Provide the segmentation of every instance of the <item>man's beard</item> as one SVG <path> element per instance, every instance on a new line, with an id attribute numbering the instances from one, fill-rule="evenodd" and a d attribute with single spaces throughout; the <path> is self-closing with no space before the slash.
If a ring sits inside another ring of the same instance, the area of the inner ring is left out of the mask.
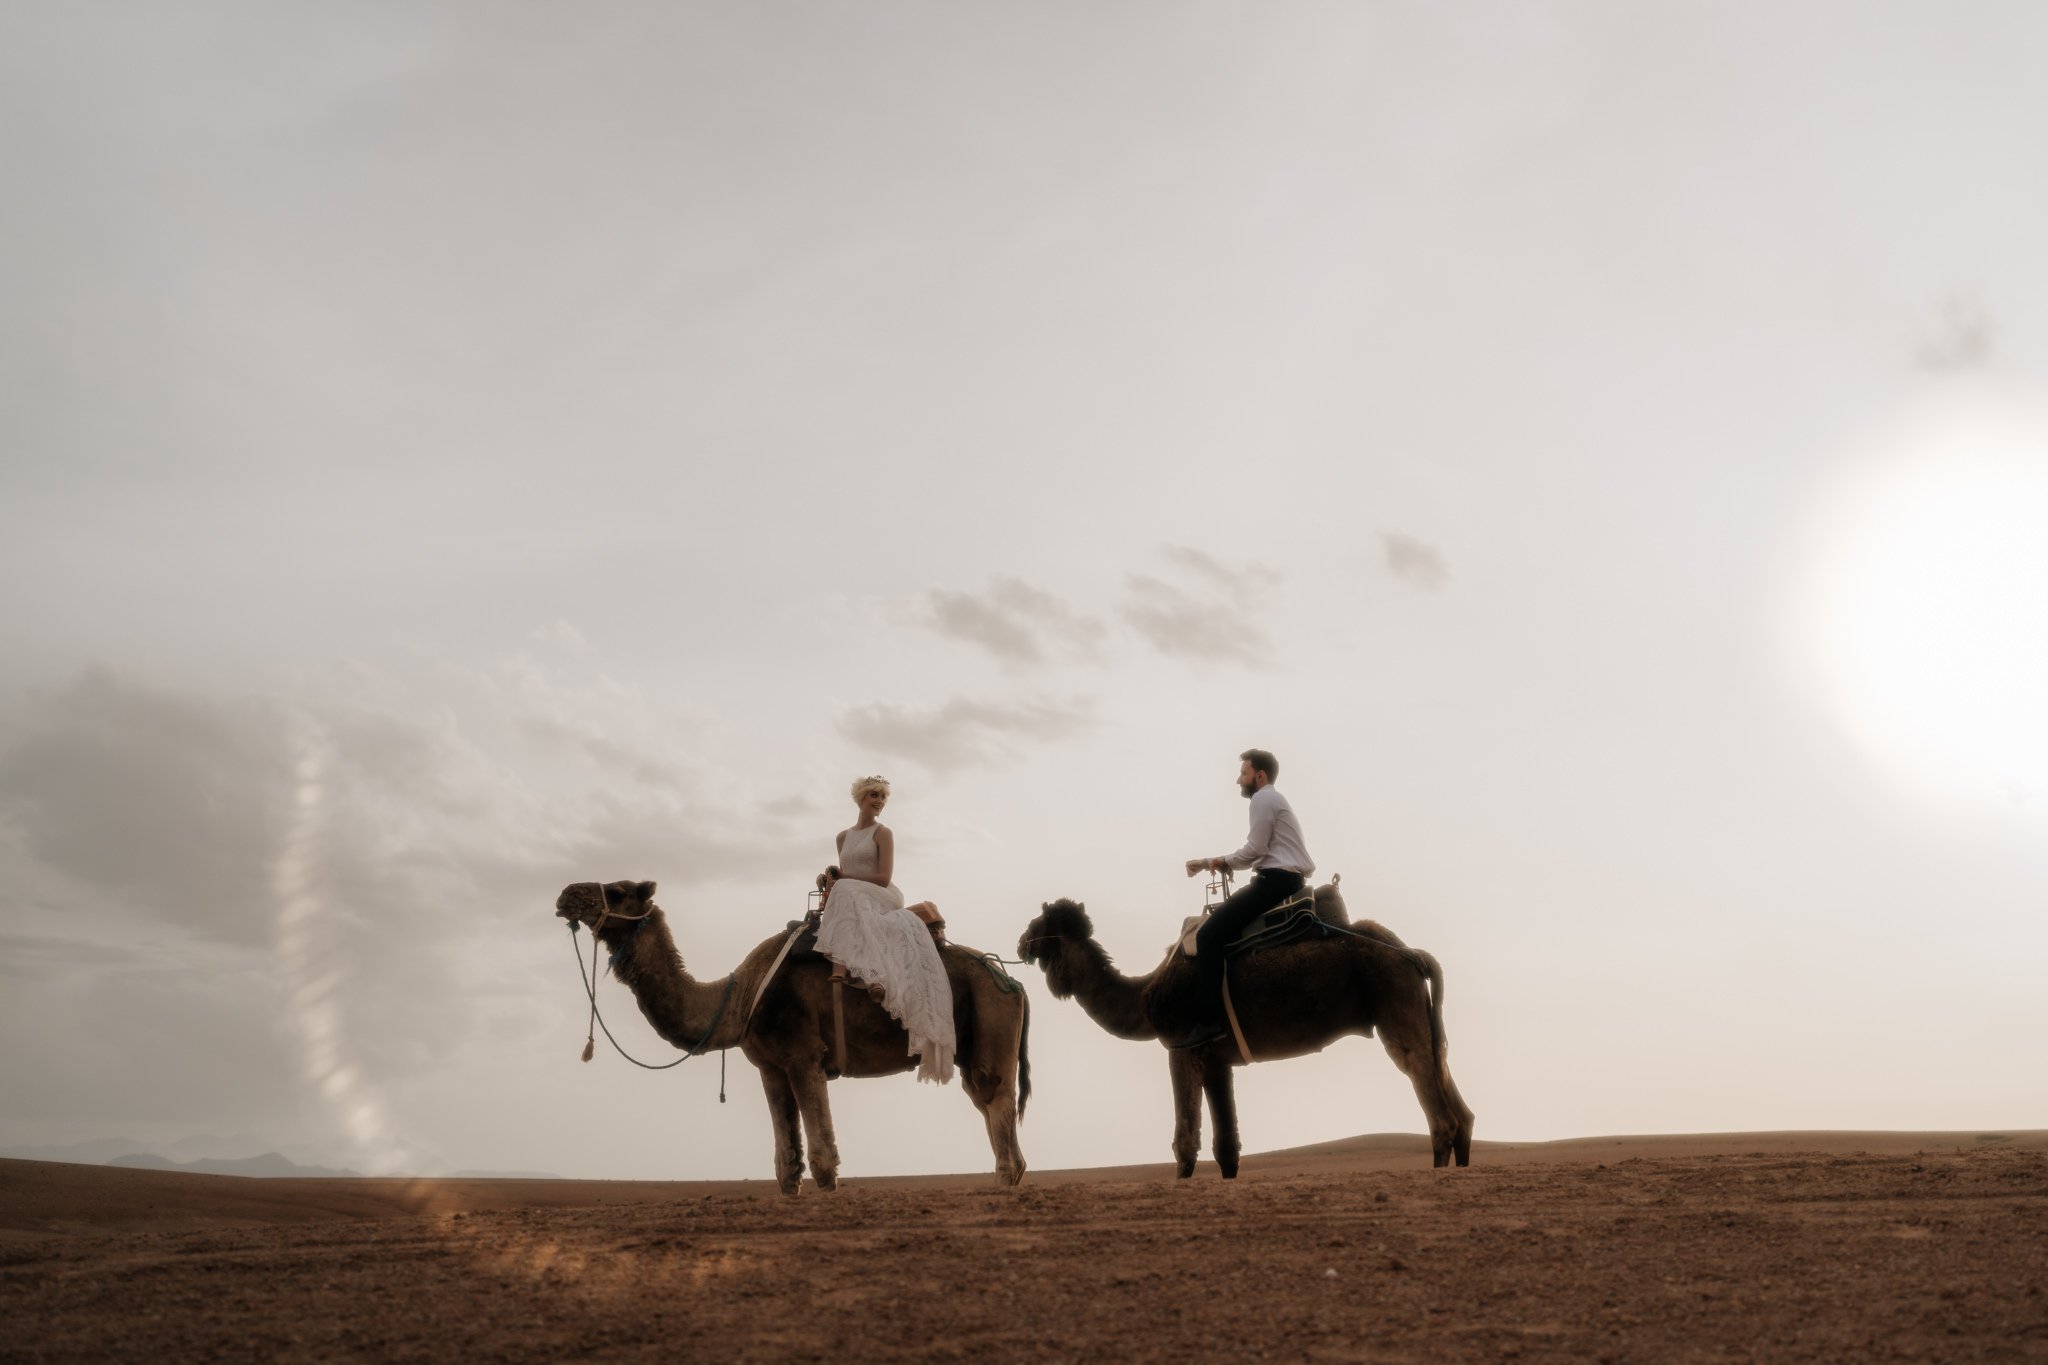
<path id="1" fill-rule="evenodd" d="M 1249 799 L 1253 797 L 1257 791 L 1257 787 L 1255 783 L 1241 783 L 1240 788 L 1241 794 L 1245 799 Z"/>

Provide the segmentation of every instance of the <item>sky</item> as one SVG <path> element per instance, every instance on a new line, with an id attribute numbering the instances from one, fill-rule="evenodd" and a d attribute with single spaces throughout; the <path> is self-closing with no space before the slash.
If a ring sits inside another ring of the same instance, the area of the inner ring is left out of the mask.
<path id="1" fill-rule="evenodd" d="M 1122 969 L 1148 971 L 1202 895 L 1180 864 L 1242 840 L 1237 753 L 1273 749 L 1321 879 L 1443 963 L 1452 1066 L 1485 1140 L 1759 1129 L 2048 1127 L 2048 718 L 2048 344 L 2047 13 L 2030 4 L 464 4 L 86 3 L 0 6 L 0 975 L 0 1147 L 217 1136 L 359 1171 L 531 1170 L 585 1178 L 769 1178 L 769 1123 L 751 1066 L 704 1057 L 657 1076 L 581 1050 L 588 1012 L 553 901 L 571 881 L 653 879 L 691 970 L 713 978 L 799 913 L 863 773 L 890 777 L 899 885 L 945 909 L 955 940 L 1008 955 L 1042 901 L 1079 898 Z M 1033 1006 L 1026 1156 L 1038 1168 L 1164 1160 L 1172 1128 L 1163 1055 L 1105 1035 L 1025 968 Z M 1373 1041 L 1239 1073 L 1248 1151 L 1424 1126 L 1410 1089 Z M 982 1124 L 963 1094 L 902 1077 L 831 1088 L 846 1175 L 991 1169 Z M 608 979 L 599 1001 L 621 1042 L 651 1061 L 671 1056 Z"/>

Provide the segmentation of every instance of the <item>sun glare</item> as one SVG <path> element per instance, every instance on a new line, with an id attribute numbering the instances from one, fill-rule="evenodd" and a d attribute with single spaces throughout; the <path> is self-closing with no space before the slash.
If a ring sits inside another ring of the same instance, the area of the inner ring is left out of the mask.
<path id="1" fill-rule="evenodd" d="M 1995 793 L 2024 804 L 2048 804 L 2048 423 L 2010 413 L 1950 410 L 1914 424 L 1829 537 L 1816 607 L 1804 631 L 1817 646 L 1833 700 L 1859 739 L 1923 779 Z"/>

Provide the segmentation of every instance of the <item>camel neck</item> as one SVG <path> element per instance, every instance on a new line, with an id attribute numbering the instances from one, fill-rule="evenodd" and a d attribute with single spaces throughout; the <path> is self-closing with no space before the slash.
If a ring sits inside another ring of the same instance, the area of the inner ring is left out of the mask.
<path id="1" fill-rule="evenodd" d="M 1159 1036 L 1144 1011 L 1143 992 L 1151 977 L 1130 977 L 1117 971 L 1107 953 L 1091 939 L 1063 940 L 1055 989 L 1071 995 L 1097 1024 L 1118 1037 L 1145 1041 Z"/>
<path id="2" fill-rule="evenodd" d="M 656 910 L 648 919 L 616 940 L 613 973 L 632 992 L 646 1020 L 664 1039 L 680 1049 L 709 1050 L 736 1046 L 742 1035 L 747 1002 L 733 974 L 703 983 L 691 978 L 661 912 Z"/>

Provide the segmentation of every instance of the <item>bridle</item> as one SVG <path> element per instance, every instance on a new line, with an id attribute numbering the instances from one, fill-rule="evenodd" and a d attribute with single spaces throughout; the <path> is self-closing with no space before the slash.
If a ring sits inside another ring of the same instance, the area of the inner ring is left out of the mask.
<path id="1" fill-rule="evenodd" d="M 594 941 L 597 933 L 610 921 L 615 919 L 624 922 L 636 922 L 644 920 L 652 914 L 652 907 L 638 915 L 629 915 L 622 912 L 615 912 L 610 909 L 606 887 L 600 882 L 589 883 L 597 889 L 600 899 L 601 913 L 596 923 L 591 926 Z M 570 920 L 572 934 L 579 925 L 579 921 Z"/>

